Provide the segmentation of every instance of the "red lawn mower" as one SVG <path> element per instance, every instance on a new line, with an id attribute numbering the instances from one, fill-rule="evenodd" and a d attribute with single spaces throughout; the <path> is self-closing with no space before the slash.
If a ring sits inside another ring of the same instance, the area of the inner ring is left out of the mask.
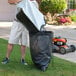
<path id="1" fill-rule="evenodd" d="M 68 46 L 66 43 L 67 43 L 67 39 L 66 38 L 57 37 L 53 38 L 53 40 L 54 47 L 53 48 L 53 52 L 57 52 L 62 54 L 66 54 L 68 52 L 74 52 L 76 49 L 76 47 L 73 45 Z"/>

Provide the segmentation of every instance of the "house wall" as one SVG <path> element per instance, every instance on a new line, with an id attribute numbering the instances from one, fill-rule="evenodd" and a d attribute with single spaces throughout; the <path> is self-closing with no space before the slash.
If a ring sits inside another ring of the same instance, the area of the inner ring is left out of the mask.
<path id="1" fill-rule="evenodd" d="M 16 9 L 15 5 L 10 5 L 8 2 L 8 0 L 0 0 L 0 21 L 12 21 L 15 15 L 15 11 Z"/>

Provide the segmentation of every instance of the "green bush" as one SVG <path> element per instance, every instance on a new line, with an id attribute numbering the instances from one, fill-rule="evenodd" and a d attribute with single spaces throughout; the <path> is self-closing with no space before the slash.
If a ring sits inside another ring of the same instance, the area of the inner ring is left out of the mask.
<path id="1" fill-rule="evenodd" d="M 49 12 L 53 14 L 56 13 L 61 13 L 65 8 L 66 10 L 67 5 L 66 0 L 42 0 L 40 6 L 41 11 L 44 13 L 45 13 Z"/>
<path id="2" fill-rule="evenodd" d="M 76 22 L 76 10 L 72 10 L 71 12 L 70 10 L 70 16 L 72 20 L 72 21 Z"/>
<path id="3" fill-rule="evenodd" d="M 72 21 L 76 22 L 76 15 L 72 15 L 70 16 L 72 20 Z"/>

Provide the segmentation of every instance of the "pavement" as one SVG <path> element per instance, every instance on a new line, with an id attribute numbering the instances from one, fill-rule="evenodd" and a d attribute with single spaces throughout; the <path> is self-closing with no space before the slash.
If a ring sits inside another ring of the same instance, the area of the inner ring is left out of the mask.
<path id="1" fill-rule="evenodd" d="M 0 38 L 7 39 L 8 40 L 11 28 L 12 24 L 12 22 L 0 22 Z"/>
<path id="2" fill-rule="evenodd" d="M 47 32 L 48 31 L 53 31 L 54 33 L 55 38 L 56 36 L 60 36 L 66 38 L 67 38 L 67 44 L 70 45 L 75 45 L 76 47 L 76 25 L 70 25 L 68 26 L 69 25 L 65 26 L 61 25 L 63 26 L 50 25 L 46 25 Z M 10 31 L 11 30 L 12 22 L 0 22 L 0 38 L 7 39 L 8 41 L 9 37 Z M 76 63 L 76 51 L 74 52 L 67 53 L 63 55 L 62 55 L 58 53 L 54 53 L 53 55 L 58 57 L 69 61 L 72 62 Z"/>

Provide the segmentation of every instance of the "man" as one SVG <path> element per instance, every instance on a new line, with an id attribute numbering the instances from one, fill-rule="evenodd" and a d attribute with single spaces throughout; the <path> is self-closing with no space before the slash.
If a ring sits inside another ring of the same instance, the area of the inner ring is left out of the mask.
<path id="1" fill-rule="evenodd" d="M 2 64 L 7 64 L 9 61 L 10 55 L 13 49 L 14 44 L 19 44 L 20 42 L 21 48 L 21 63 L 25 65 L 27 65 L 26 61 L 24 60 L 25 56 L 25 52 L 27 43 L 27 35 L 28 31 L 27 30 L 22 23 L 17 20 L 17 18 L 15 18 L 12 26 L 10 35 L 8 43 L 6 56 L 4 60 L 3 59 Z M 11 4 L 18 4 L 22 1 L 20 0 L 9 0 L 7 1 Z M 38 5 L 36 1 L 35 0 L 31 0 L 35 5 L 36 3 L 36 7 L 38 7 Z M 17 7 L 17 14 L 18 12 L 20 9 L 21 8 Z"/>

